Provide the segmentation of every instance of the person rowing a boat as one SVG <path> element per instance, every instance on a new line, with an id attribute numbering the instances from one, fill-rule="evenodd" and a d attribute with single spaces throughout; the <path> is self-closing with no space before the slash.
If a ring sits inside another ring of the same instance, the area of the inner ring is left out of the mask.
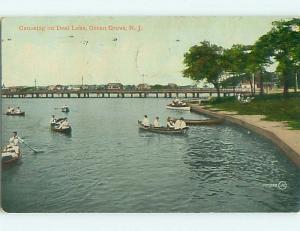
<path id="1" fill-rule="evenodd" d="M 179 129 L 183 129 L 187 127 L 183 117 L 181 117 L 178 121 L 177 119 L 174 126 L 175 130 Z"/>
<path id="2" fill-rule="evenodd" d="M 144 115 L 144 120 L 143 118 L 142 125 L 145 127 L 150 127 L 150 123 L 147 115 Z"/>
<path id="3" fill-rule="evenodd" d="M 20 141 L 23 141 L 17 136 L 17 132 L 15 131 L 14 130 L 13 135 L 9 140 L 9 144 L 7 146 L 7 151 L 11 152 L 15 151 L 14 152 L 18 154 L 20 153 L 20 149 L 19 145 Z"/>
<path id="4" fill-rule="evenodd" d="M 55 115 L 52 115 L 52 118 L 50 120 L 50 124 L 53 125 L 57 123 L 57 118 L 56 120 Z"/>
<path id="5" fill-rule="evenodd" d="M 153 123 L 153 127 L 157 128 L 160 127 L 161 127 L 159 123 L 159 117 L 156 117 Z"/>
<path id="6" fill-rule="evenodd" d="M 14 108 L 12 107 L 8 107 L 7 109 L 7 113 L 12 114 L 14 112 Z"/>
<path id="7" fill-rule="evenodd" d="M 168 117 L 167 120 L 167 128 L 172 128 L 173 130 L 174 126 L 174 123 L 171 119 L 171 117 Z"/>

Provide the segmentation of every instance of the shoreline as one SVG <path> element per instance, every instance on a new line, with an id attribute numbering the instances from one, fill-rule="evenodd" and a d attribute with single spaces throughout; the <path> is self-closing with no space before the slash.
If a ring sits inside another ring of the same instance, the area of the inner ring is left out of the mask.
<path id="1" fill-rule="evenodd" d="M 222 118 L 231 123 L 239 125 L 265 137 L 278 147 L 299 169 L 300 167 L 300 130 L 290 130 L 287 125 L 283 122 L 273 121 L 269 121 L 261 120 L 265 117 L 262 115 L 239 115 L 233 112 L 223 111 L 213 111 L 206 109 L 199 105 L 195 105 L 191 104 L 191 111 L 202 114 L 221 119 Z"/>

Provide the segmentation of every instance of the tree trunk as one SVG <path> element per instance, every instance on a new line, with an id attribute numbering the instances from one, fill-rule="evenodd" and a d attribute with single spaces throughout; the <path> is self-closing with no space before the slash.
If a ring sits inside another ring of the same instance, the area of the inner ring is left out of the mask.
<path id="1" fill-rule="evenodd" d="M 250 85 L 251 91 L 251 95 L 254 96 L 253 82 L 250 78 Z"/>
<path id="2" fill-rule="evenodd" d="M 216 88 L 217 94 L 218 99 L 220 99 L 221 95 L 220 97 L 220 85 L 217 83 L 213 83 L 214 87 Z"/>
<path id="3" fill-rule="evenodd" d="M 264 92 L 263 77 L 261 72 L 258 72 L 257 74 L 259 78 L 260 91 L 260 95 L 263 95 L 264 93 Z"/>
<path id="4" fill-rule="evenodd" d="M 285 78 L 284 76 L 284 88 L 283 95 L 287 96 L 289 92 L 289 79 L 287 75 Z"/>

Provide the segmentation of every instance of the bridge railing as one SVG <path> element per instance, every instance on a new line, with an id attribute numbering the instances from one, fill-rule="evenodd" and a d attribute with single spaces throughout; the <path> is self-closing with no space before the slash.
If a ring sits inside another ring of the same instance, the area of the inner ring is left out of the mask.
<path id="1" fill-rule="evenodd" d="M 172 93 L 179 93 L 183 94 L 188 93 L 217 93 L 216 89 L 212 88 L 198 88 L 184 89 L 177 88 L 173 89 L 146 89 L 142 90 L 136 89 L 103 89 L 87 90 L 83 89 L 77 90 L 79 89 L 63 90 L 31 90 L 21 91 L 23 90 L 11 92 L 7 90 L 2 90 L 2 95 L 35 94 L 89 94 L 109 94 L 107 93 L 114 94 L 123 94 L 140 94 L 138 93 L 154 94 L 159 93 L 157 94 Z M 233 89 L 232 88 L 228 89 L 220 89 L 220 92 L 223 93 L 245 92 L 250 92 L 250 90 L 241 88 L 237 88 Z"/>

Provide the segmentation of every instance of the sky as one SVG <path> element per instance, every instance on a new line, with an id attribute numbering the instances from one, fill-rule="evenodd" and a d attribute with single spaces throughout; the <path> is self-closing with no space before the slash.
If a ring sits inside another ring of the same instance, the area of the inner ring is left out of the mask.
<path id="1" fill-rule="evenodd" d="M 37 86 L 56 85 L 81 84 L 83 79 L 83 84 L 105 84 L 113 82 L 120 82 L 124 84 L 162 84 L 175 83 L 179 85 L 194 84 L 190 79 L 182 77 L 182 72 L 184 68 L 183 55 L 192 46 L 206 40 L 228 49 L 234 44 L 243 44 L 248 45 L 252 44 L 262 35 L 269 31 L 272 27 L 272 22 L 286 18 L 274 17 L 160 17 L 155 17 L 13 17 L 5 18 L 2 22 L 2 82 L 7 86 L 33 86 L 36 78 Z"/>

